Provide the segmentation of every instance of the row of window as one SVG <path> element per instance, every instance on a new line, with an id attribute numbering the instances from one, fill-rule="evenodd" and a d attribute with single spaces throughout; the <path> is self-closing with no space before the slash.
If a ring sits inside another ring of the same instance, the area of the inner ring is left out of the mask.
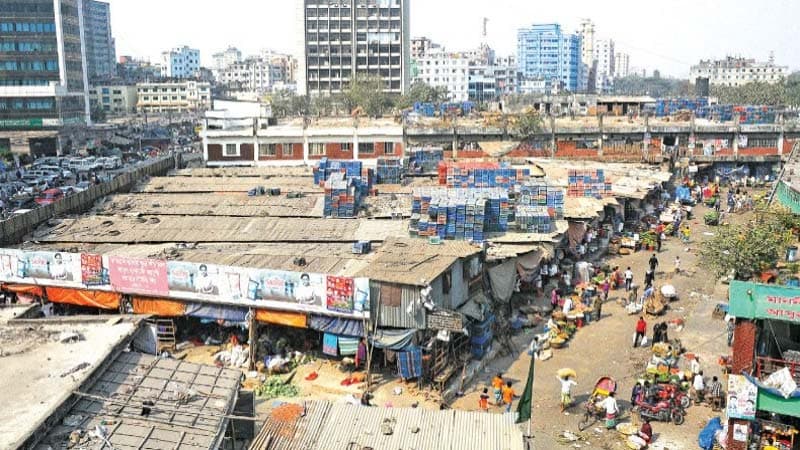
<path id="1" fill-rule="evenodd" d="M 50 84 L 51 80 L 39 79 L 0 79 L 0 86 L 46 86 Z"/>
<path id="2" fill-rule="evenodd" d="M 58 63 L 54 60 L 49 60 L 47 61 L 8 61 L 0 62 L 0 71 L 58 71 Z"/>
<path id="3" fill-rule="evenodd" d="M 2 42 L 0 45 L 0 52 L 56 52 L 56 43 L 43 42 Z"/>
<path id="4" fill-rule="evenodd" d="M 395 143 L 391 142 L 377 143 L 368 142 L 359 144 L 359 154 L 374 154 L 377 148 L 382 148 L 384 153 L 388 155 L 394 154 L 395 147 Z M 258 157 L 273 157 L 278 155 L 278 144 L 259 144 L 258 149 Z M 311 143 L 309 146 L 309 154 L 312 156 L 324 156 L 326 153 L 326 144 L 322 143 Z M 224 157 L 230 157 L 240 156 L 238 144 L 226 144 L 224 148 Z M 293 156 L 293 151 L 295 144 L 280 144 L 282 147 L 282 156 Z M 342 151 L 347 152 L 352 151 L 352 143 L 339 143 Z"/>
<path id="5" fill-rule="evenodd" d="M 52 100 L 44 99 L 39 100 L 16 100 L 0 101 L 0 110 L 6 110 L 10 109 L 15 110 L 49 110 L 53 109 L 54 104 Z"/>
<path id="6" fill-rule="evenodd" d="M 14 23 L 8 22 L 2 22 L 0 25 L 0 32 L 20 32 L 43 33 L 55 33 L 55 23 L 40 23 L 18 22 Z"/>
<path id="7" fill-rule="evenodd" d="M 43 12 L 53 12 L 53 3 L 35 3 L 13 2 L 5 2 L 3 6 L 3 12 L 16 12 L 20 13 Z"/>

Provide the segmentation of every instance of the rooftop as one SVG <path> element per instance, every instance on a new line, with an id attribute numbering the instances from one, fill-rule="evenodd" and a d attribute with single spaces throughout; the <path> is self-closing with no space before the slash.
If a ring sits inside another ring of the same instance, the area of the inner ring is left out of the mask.
<path id="1" fill-rule="evenodd" d="M 338 450 L 350 447 L 381 449 L 429 449 L 450 450 L 473 449 L 519 450 L 525 449 L 522 432 L 514 422 L 514 414 L 491 414 L 453 410 L 443 411 L 434 411 L 415 408 L 371 408 L 347 404 L 313 401 L 304 403 L 294 418 L 290 413 L 288 419 L 280 420 L 270 417 L 250 447 L 251 450 L 282 450 L 297 449 Z M 380 431 L 385 423 L 393 429 L 390 435 Z M 287 410 L 291 413 L 294 407 L 288 405 Z"/>
<path id="2" fill-rule="evenodd" d="M 89 376 L 97 368 L 114 352 L 118 345 L 132 335 L 137 325 L 129 319 L 112 325 L 95 317 L 84 320 L 73 317 L 68 320 L 0 321 L 0 352 L 2 356 L 3 375 L 0 379 L 0 404 L 4 405 L 0 410 L 0 448 L 16 448 L 32 435 L 37 429 Z M 83 338 L 74 342 L 61 342 L 62 333 L 79 334 Z M 4 316 L 10 309 L 3 308 Z"/>

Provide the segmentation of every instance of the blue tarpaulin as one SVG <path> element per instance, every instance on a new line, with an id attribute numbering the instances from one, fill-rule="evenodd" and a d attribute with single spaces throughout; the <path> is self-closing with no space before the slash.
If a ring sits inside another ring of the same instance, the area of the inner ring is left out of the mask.
<path id="1" fill-rule="evenodd" d="M 369 338 L 375 348 L 386 349 L 397 351 L 401 351 L 412 345 L 413 340 L 416 330 L 410 329 L 412 330 L 378 330 Z"/>
<path id="2" fill-rule="evenodd" d="M 406 352 L 398 352 L 397 355 L 398 370 L 400 378 L 405 380 L 420 377 L 422 374 L 422 363 L 421 350 L 415 347 Z"/>
<path id="3" fill-rule="evenodd" d="M 324 316 L 311 314 L 308 324 L 308 328 L 327 333 L 345 336 L 360 337 L 364 335 L 363 321 L 359 320 Z"/>
<path id="4" fill-rule="evenodd" d="M 683 200 L 687 200 L 691 198 L 691 191 L 688 187 L 684 186 L 680 186 L 675 189 L 675 197 L 677 201 Z"/>
<path id="5" fill-rule="evenodd" d="M 224 320 L 230 322 L 246 322 L 247 309 L 215 305 L 195 303 L 188 303 L 186 307 L 186 315 L 199 318 L 215 320 Z"/>
<path id="6" fill-rule="evenodd" d="M 709 421 L 707 425 L 703 428 L 698 436 L 698 444 L 701 449 L 706 450 L 712 450 L 714 446 L 715 440 L 715 436 L 718 431 L 723 429 L 720 418 L 716 417 Z"/>

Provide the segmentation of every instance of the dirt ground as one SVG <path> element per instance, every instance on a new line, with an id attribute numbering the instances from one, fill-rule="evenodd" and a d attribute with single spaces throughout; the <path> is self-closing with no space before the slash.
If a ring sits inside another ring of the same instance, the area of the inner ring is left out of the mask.
<path id="1" fill-rule="evenodd" d="M 651 354 L 649 348 L 632 348 L 632 337 L 638 315 L 630 315 L 615 301 L 624 294 L 624 289 L 610 292 L 608 303 L 603 306 L 603 318 L 578 331 L 566 348 L 555 350 L 552 359 L 537 363 L 534 386 L 533 448 L 544 449 L 565 447 L 580 448 L 625 448 L 619 433 L 606 431 L 602 423 L 597 423 L 582 433 L 578 433 L 578 421 L 582 415 L 583 403 L 588 397 L 597 378 L 609 375 L 618 381 L 618 400 L 623 411 L 622 421 L 639 421 L 630 416 L 630 392 Z M 719 376 L 722 369 L 716 364 L 719 356 L 728 354 L 726 327 L 722 320 L 711 318 L 715 305 L 727 300 L 727 286 L 715 281 L 715 277 L 700 266 L 696 252 L 698 243 L 714 232 L 714 227 L 704 226 L 702 218 L 707 209 L 700 205 L 695 209 L 692 221 L 692 241 L 687 246 L 677 238 L 668 238 L 658 255 L 659 267 L 656 272 L 656 285 L 666 280 L 675 286 L 680 298 L 671 304 L 666 314 L 660 317 L 646 317 L 649 337 L 654 323 L 682 317 L 686 325 L 681 332 L 670 327 L 669 338 L 679 338 L 687 351 L 698 354 L 706 377 Z M 679 449 L 696 448 L 697 435 L 710 418 L 720 415 L 706 406 L 692 406 L 687 413 L 686 422 L 680 426 L 653 421 L 655 437 L 651 449 Z M 454 403 L 453 408 L 477 410 L 478 398 L 483 387 L 488 387 L 495 372 L 503 372 L 507 380 L 513 381 L 515 390 L 519 395 L 523 391 L 531 358 L 523 352 L 515 357 L 506 356 L 489 364 L 482 377 L 472 384 L 464 396 Z M 556 377 L 556 370 L 567 367 L 578 373 L 578 386 L 573 389 L 574 406 L 565 413 L 559 413 L 560 385 Z M 606 258 L 609 264 L 632 268 L 635 274 L 634 282 L 641 284 L 651 252 L 638 252 L 631 255 Z M 565 429 L 580 436 L 580 441 L 561 444 L 558 437 Z M 674 259 L 680 256 L 683 273 L 674 275 Z M 533 333 L 516 337 L 516 343 L 529 343 Z M 490 413 L 500 413 L 499 408 L 493 406 Z M 732 220 L 743 220 L 745 216 L 734 216 Z M 688 367 L 688 362 L 682 359 L 681 367 Z"/>

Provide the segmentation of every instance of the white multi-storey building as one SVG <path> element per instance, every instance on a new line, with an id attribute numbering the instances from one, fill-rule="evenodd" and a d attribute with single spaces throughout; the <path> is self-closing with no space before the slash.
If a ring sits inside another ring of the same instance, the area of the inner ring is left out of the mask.
<path id="1" fill-rule="evenodd" d="M 142 83 L 137 84 L 138 110 L 144 112 L 187 112 L 207 109 L 211 103 L 211 95 L 210 84 L 206 82 L 188 81 L 170 82 Z"/>
<path id="2" fill-rule="evenodd" d="M 595 74 L 594 66 L 595 56 L 594 52 L 595 40 L 595 24 L 589 19 L 582 19 L 578 32 L 582 42 L 581 51 L 581 63 L 583 67 L 580 86 L 583 91 L 590 90 L 591 92 L 595 88 L 594 84 Z"/>
<path id="3" fill-rule="evenodd" d="M 200 54 L 199 50 L 185 47 L 177 47 L 162 53 L 161 58 L 161 73 L 162 77 L 179 79 L 196 77 L 200 70 Z"/>
<path id="4" fill-rule="evenodd" d="M 615 78 L 622 78 L 627 77 L 630 73 L 630 55 L 626 53 L 616 52 L 614 56 L 614 74 Z"/>
<path id="5" fill-rule="evenodd" d="M 439 47 L 439 45 L 434 43 L 430 38 L 424 37 L 417 37 L 411 39 L 411 59 L 418 60 L 427 55 L 427 53 L 431 50 Z"/>
<path id="6" fill-rule="evenodd" d="M 594 68 L 595 80 L 594 84 L 595 88 L 598 93 L 604 93 L 609 92 L 612 88 L 615 75 L 615 63 L 614 59 L 615 53 L 614 42 L 610 39 L 597 39 L 594 43 Z"/>
<path id="7" fill-rule="evenodd" d="M 225 69 L 231 65 L 242 61 L 242 54 L 240 50 L 234 47 L 228 47 L 227 49 L 221 52 L 212 55 L 213 63 L 213 69 L 216 71 L 220 71 Z"/>
<path id="8" fill-rule="evenodd" d="M 229 65 L 224 69 L 220 71 L 217 77 L 217 82 L 232 91 L 260 93 L 261 94 L 269 92 L 274 82 L 272 71 L 272 67 L 270 63 L 259 58 L 248 58 L 247 60 Z"/>
<path id="9" fill-rule="evenodd" d="M 108 114 L 119 115 L 123 115 L 135 113 L 137 105 L 137 87 L 134 85 L 96 85 L 89 88 L 89 95 L 91 103 L 94 107 L 98 107 Z"/>
<path id="10" fill-rule="evenodd" d="M 384 82 L 386 92 L 404 94 L 410 86 L 410 63 L 409 0 L 294 0 L 299 10 L 297 16 L 301 21 L 302 39 L 298 42 L 300 58 L 297 77 L 298 93 L 302 95 L 309 94 L 313 95 L 339 93 L 346 89 L 356 74 L 378 77 Z"/>
<path id="11" fill-rule="evenodd" d="M 777 83 L 786 77 L 789 72 L 788 66 L 777 66 L 772 58 L 767 62 L 758 62 L 754 59 L 749 59 L 738 57 L 728 57 L 721 60 L 701 60 L 699 64 L 692 66 L 690 70 L 690 81 L 694 82 L 698 77 L 708 78 L 711 85 L 722 86 L 739 86 L 753 82 Z"/>
<path id="12" fill-rule="evenodd" d="M 445 87 L 448 92 L 448 98 L 452 101 L 467 101 L 469 97 L 469 78 L 470 60 L 467 55 L 460 53 L 451 53 L 442 48 L 428 50 L 427 55 L 417 60 L 418 75 L 415 81 L 419 81 L 434 87 Z"/>

